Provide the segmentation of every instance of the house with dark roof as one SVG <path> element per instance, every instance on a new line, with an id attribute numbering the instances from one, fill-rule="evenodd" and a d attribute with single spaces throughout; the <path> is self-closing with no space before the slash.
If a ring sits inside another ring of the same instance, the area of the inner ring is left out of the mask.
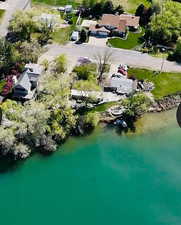
<path id="1" fill-rule="evenodd" d="M 97 25 L 92 25 L 89 27 L 90 35 L 95 36 L 102 37 L 108 37 L 109 35 L 114 36 L 125 37 L 128 29 L 137 30 L 139 26 L 139 18 L 140 17 L 127 14 L 116 15 L 110 14 L 103 14 L 103 15 L 100 21 L 98 21 Z"/>
<path id="2" fill-rule="evenodd" d="M 13 97 L 17 99 L 20 99 L 29 100 L 33 98 L 35 94 L 37 89 L 38 83 L 39 78 L 43 70 L 43 67 L 37 64 L 26 64 L 25 66 L 25 70 L 20 76 L 18 80 L 14 85 L 13 90 Z"/>

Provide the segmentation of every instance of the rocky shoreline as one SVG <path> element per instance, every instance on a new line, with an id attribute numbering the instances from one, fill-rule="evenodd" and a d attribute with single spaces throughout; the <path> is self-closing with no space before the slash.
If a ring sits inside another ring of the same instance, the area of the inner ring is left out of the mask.
<path id="1" fill-rule="evenodd" d="M 165 111 L 170 110 L 178 106 L 181 102 L 181 94 L 176 94 L 178 95 L 173 95 L 162 98 L 164 99 L 159 100 L 155 100 L 155 101 L 149 109 L 148 112 L 161 112 Z"/>
<path id="2" fill-rule="evenodd" d="M 176 94 L 178 95 L 173 95 L 162 98 L 164 99 L 159 100 L 155 100 L 149 108 L 147 112 L 150 113 L 157 113 L 167 111 L 176 108 L 181 102 L 181 94 Z M 106 111 L 102 113 L 101 114 L 101 118 L 100 122 L 107 123 L 113 123 L 118 119 L 122 117 L 122 113 L 121 112 L 122 108 L 119 106 L 113 106 Z M 120 114 L 117 114 L 117 115 L 112 112 L 120 110 Z"/>

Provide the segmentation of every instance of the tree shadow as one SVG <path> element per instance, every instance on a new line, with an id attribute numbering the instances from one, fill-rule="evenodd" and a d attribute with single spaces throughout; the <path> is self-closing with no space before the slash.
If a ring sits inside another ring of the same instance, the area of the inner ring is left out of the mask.
<path id="1" fill-rule="evenodd" d="M 23 161 L 16 161 L 12 159 L 9 157 L 0 157 L 0 174 L 3 173 L 4 173 L 17 169 L 21 164 L 22 166 Z"/>

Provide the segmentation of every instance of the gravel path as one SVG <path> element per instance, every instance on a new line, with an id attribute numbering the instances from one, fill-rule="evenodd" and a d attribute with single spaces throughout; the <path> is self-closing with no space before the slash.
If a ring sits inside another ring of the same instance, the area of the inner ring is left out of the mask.
<path id="1" fill-rule="evenodd" d="M 49 46 L 49 50 L 39 58 L 41 62 L 44 59 L 52 60 L 53 59 L 57 56 L 61 54 L 66 54 L 70 60 L 70 61 L 75 63 L 76 61 L 80 56 L 94 58 L 95 55 L 106 51 L 112 51 L 113 55 L 112 56 L 112 64 L 119 64 L 121 63 L 136 67 L 152 69 L 153 70 L 160 70 L 161 68 L 162 63 L 162 59 L 160 58 L 153 57 L 147 54 L 144 54 L 136 51 L 130 50 L 119 49 L 106 47 L 100 47 L 88 44 L 77 45 L 75 44 L 69 43 L 68 45 L 64 46 L 62 46 L 55 44 Z M 181 65 L 177 64 L 176 62 L 172 62 L 168 61 L 165 58 L 164 62 L 163 71 L 170 72 L 181 72 Z"/>

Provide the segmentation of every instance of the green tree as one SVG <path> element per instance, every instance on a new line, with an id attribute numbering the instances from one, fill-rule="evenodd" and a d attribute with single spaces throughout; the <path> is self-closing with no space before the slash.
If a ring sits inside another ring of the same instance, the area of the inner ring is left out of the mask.
<path id="1" fill-rule="evenodd" d="M 89 112 L 91 113 L 87 113 L 84 117 L 84 121 L 83 119 L 84 124 L 84 128 L 87 129 L 91 129 L 95 128 L 98 124 L 100 120 L 100 116 L 99 113 L 95 112 Z"/>
<path id="2" fill-rule="evenodd" d="M 59 56 L 55 59 L 54 63 L 55 61 L 55 69 L 56 73 L 62 73 L 66 72 L 67 68 L 67 59 L 65 55 L 63 54 Z"/>
<path id="3" fill-rule="evenodd" d="M 80 33 L 80 40 L 82 43 L 86 42 L 87 38 L 87 31 L 86 33 L 85 29 L 82 29 Z"/>
<path id="4" fill-rule="evenodd" d="M 123 105 L 126 109 L 125 114 L 128 116 L 133 117 L 137 117 L 141 115 L 146 112 L 148 107 L 150 104 L 150 99 L 146 96 L 143 94 L 137 94 L 135 95 L 134 95 L 127 99 L 123 100 Z"/>
<path id="5" fill-rule="evenodd" d="M 148 31 L 149 35 L 148 35 L 154 43 L 166 44 L 169 42 L 175 42 L 181 34 L 181 8 L 181 4 L 176 2 L 168 1 L 167 1 L 163 3 L 163 7 L 161 11 L 158 15 L 154 15 L 150 24 L 150 31 Z"/>
<path id="6" fill-rule="evenodd" d="M 0 38 L 0 69 L 3 70 L 8 70 L 16 61 L 16 57 L 15 50 L 12 44 L 11 44 L 3 38 Z"/>
<path id="7" fill-rule="evenodd" d="M 102 12 L 106 14 L 112 14 L 114 11 L 114 7 L 112 1 L 106 1 L 103 6 Z"/>
<path id="8" fill-rule="evenodd" d="M 76 66 L 73 71 L 74 72 L 77 74 L 78 79 L 87 80 L 91 79 L 93 75 L 94 78 L 96 75 L 96 71 L 97 69 L 95 64 L 86 64 L 84 65 Z"/>
<path id="9" fill-rule="evenodd" d="M 173 54 L 172 53 L 171 58 L 175 60 L 175 61 L 180 63 L 181 61 L 181 39 L 180 37 L 177 41 L 176 47 Z"/>
<path id="10" fill-rule="evenodd" d="M 15 47 L 17 51 L 18 57 L 19 58 L 18 61 L 21 62 L 27 63 L 31 62 L 33 63 L 37 63 L 38 59 L 39 55 L 40 57 L 41 51 L 41 47 L 39 43 L 35 39 L 30 42 L 24 41 L 25 42 L 20 42 L 20 41 L 15 44 Z"/>
<path id="11" fill-rule="evenodd" d="M 11 21 L 10 20 L 9 31 L 15 33 L 16 33 L 17 37 L 22 41 L 30 41 L 31 39 L 31 35 L 36 29 L 37 31 L 38 23 L 33 20 L 33 16 L 34 16 L 32 12 L 22 11 L 17 11 L 14 15 Z"/>

